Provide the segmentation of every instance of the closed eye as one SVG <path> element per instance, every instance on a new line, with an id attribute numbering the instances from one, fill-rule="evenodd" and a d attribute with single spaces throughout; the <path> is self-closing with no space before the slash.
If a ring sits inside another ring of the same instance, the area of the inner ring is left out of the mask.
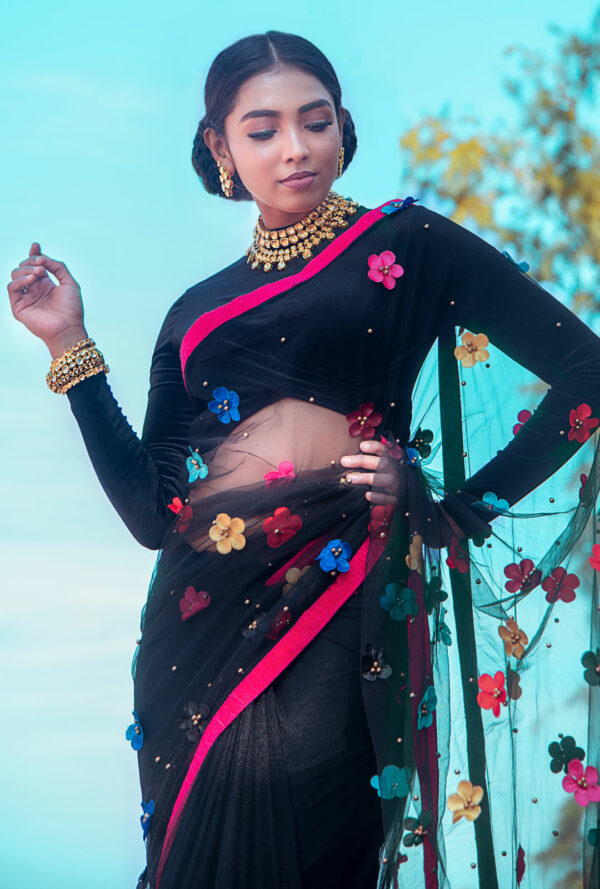
<path id="1" fill-rule="evenodd" d="M 311 123 L 306 125 L 306 128 L 314 132 L 319 132 L 324 130 L 328 126 L 333 126 L 333 121 L 323 121 Z M 248 136 L 253 139 L 262 140 L 266 140 L 272 137 L 272 135 L 276 132 L 273 128 L 268 130 L 258 131 L 253 133 L 249 133 Z"/>

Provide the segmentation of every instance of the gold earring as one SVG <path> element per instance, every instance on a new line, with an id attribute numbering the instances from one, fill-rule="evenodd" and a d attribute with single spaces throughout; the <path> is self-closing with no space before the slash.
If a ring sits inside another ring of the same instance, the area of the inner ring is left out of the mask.
<path id="1" fill-rule="evenodd" d="M 226 197 L 229 198 L 232 196 L 233 188 L 233 181 L 228 171 L 221 163 L 217 161 L 217 166 L 218 166 L 221 188 Z"/>
<path id="2" fill-rule="evenodd" d="M 338 178 L 342 175 L 344 163 L 344 147 L 340 146 L 338 154 Z"/>

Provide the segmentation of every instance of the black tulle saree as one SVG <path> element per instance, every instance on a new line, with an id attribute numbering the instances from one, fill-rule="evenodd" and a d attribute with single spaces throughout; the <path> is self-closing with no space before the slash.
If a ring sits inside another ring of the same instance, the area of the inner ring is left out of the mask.
<path id="1" fill-rule="evenodd" d="M 590 889 L 599 885 L 598 773 L 600 662 L 594 506 L 600 482 L 594 434 L 600 417 L 600 340 L 506 253 L 410 198 L 370 210 L 360 207 L 347 229 L 307 260 L 267 275 L 240 260 L 185 292 L 168 311 L 153 356 L 148 407 L 141 441 L 133 434 L 101 374 L 69 390 L 69 397 L 103 487 L 139 542 L 159 551 L 142 617 L 142 632 L 134 663 L 134 719 L 127 736 L 138 753 L 147 865 L 137 886 L 155 889 L 296 889 L 321 886 L 330 889 L 505 889 L 521 885 Z M 373 437 L 386 445 L 367 501 L 364 486 L 349 484 L 339 458 Z"/>

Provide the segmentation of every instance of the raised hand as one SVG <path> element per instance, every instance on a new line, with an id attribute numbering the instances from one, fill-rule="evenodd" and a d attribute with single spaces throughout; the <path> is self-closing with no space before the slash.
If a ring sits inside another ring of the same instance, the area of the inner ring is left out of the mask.
<path id="1" fill-rule="evenodd" d="M 383 442 L 374 439 L 360 441 L 360 449 L 366 453 L 341 456 L 340 461 L 342 466 L 367 471 L 347 473 L 345 477 L 347 482 L 353 484 L 361 484 L 373 486 L 380 459 L 385 449 Z M 377 477 L 377 485 L 389 489 L 391 495 L 380 494 L 374 498 L 371 490 L 364 493 L 367 500 L 377 502 L 394 502 L 398 484 L 396 478 L 390 473 L 386 474 L 380 473 Z"/>
<path id="2" fill-rule="evenodd" d="M 14 317 L 45 342 L 54 358 L 78 341 L 87 337 L 83 321 L 83 306 L 79 284 L 73 277 L 64 263 L 42 254 L 40 244 L 33 241 L 27 258 L 11 271 L 12 280 L 7 286 L 11 307 Z M 49 271 L 58 281 L 58 285 L 50 278 Z"/>

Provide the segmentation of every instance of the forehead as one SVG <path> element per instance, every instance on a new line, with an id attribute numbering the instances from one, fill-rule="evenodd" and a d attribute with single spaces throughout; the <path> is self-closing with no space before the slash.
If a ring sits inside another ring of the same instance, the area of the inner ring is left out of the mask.
<path id="1" fill-rule="evenodd" d="M 296 113 L 300 106 L 316 99 L 327 99 L 334 108 L 333 97 L 319 79 L 313 75 L 300 69 L 288 67 L 284 67 L 255 75 L 247 80 L 239 89 L 230 117 L 237 122 L 245 112 L 257 109 L 268 109 L 288 113 Z"/>

